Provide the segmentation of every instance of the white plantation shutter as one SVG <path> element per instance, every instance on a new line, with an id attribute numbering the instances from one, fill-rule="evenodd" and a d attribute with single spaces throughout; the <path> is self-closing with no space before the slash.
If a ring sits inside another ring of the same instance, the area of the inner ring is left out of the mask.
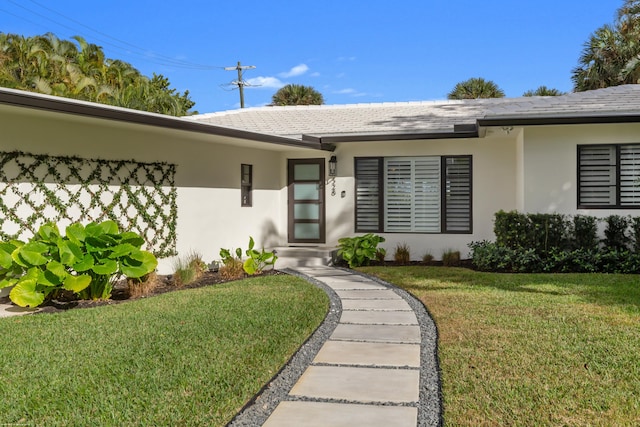
<path id="1" fill-rule="evenodd" d="M 638 181 L 640 177 L 640 145 L 622 145 L 620 148 L 620 176 L 619 180 L 620 192 L 620 205 L 625 206 L 635 206 L 640 205 L 640 182 Z"/>
<path id="2" fill-rule="evenodd" d="M 422 157 L 414 159 L 414 192 L 413 231 L 428 232 L 439 232 L 441 221 L 441 196 L 440 185 L 441 177 L 440 168 L 441 164 L 440 157 Z"/>
<path id="3" fill-rule="evenodd" d="M 579 146 L 579 180 L 580 184 L 579 199 L 579 205 L 592 206 L 607 206 L 616 204 L 616 151 L 615 146 Z"/>
<path id="4" fill-rule="evenodd" d="M 445 231 L 450 232 L 467 232 L 471 231 L 471 157 L 466 156 L 464 157 L 449 157 L 445 158 L 445 196 L 444 200 L 445 204 Z"/>
<path id="5" fill-rule="evenodd" d="M 423 157 L 411 158 L 385 158 L 385 231 L 392 232 L 440 232 L 440 157 Z"/>
<path id="6" fill-rule="evenodd" d="M 386 158 L 385 163 L 385 231 L 393 232 L 402 231 L 411 231 L 412 192 L 413 192 L 412 180 L 411 159 L 406 159 Z"/>
<path id="7" fill-rule="evenodd" d="M 380 216 L 381 216 L 380 207 L 382 198 L 381 167 L 381 158 L 355 158 L 355 164 L 356 186 L 356 231 L 369 232 L 377 232 L 382 231 Z"/>

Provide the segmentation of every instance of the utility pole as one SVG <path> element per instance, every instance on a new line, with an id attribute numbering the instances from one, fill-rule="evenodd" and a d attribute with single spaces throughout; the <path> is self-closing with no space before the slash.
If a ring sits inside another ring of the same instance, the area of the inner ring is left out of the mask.
<path id="1" fill-rule="evenodd" d="M 243 80 L 243 70 L 250 69 L 255 69 L 256 67 L 252 65 L 248 66 L 242 66 L 240 61 L 238 61 L 237 66 L 233 67 L 224 67 L 224 70 L 228 71 L 237 70 L 238 75 L 238 79 L 229 84 L 238 86 L 240 95 L 240 107 L 244 109 L 244 93 L 243 88 L 249 84 Z"/>

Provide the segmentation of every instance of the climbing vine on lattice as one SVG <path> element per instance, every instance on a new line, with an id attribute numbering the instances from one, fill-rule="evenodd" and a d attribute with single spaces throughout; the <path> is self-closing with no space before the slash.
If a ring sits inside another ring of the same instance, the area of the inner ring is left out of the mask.
<path id="1" fill-rule="evenodd" d="M 176 165 L 164 163 L 145 163 L 123 160 L 118 161 L 75 157 L 40 155 L 14 151 L 0 153 L 0 240 L 16 239 L 25 240 L 34 234 L 43 223 L 52 222 L 65 226 L 78 221 L 85 223 L 110 219 L 119 223 L 123 230 L 138 232 L 147 241 L 147 248 L 159 257 L 176 255 L 177 192 L 174 181 Z"/>

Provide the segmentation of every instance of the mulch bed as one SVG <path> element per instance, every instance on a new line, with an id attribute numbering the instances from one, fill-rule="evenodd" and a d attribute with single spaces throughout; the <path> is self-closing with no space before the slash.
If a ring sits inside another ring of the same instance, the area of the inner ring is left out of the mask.
<path id="1" fill-rule="evenodd" d="M 70 292 L 60 295 L 57 299 L 53 299 L 44 303 L 36 314 L 41 313 L 53 313 L 73 309 L 91 308 L 101 306 L 118 304 L 137 299 L 130 297 L 125 281 L 121 281 L 115 285 L 110 299 L 106 300 L 79 300 L 76 295 Z M 208 271 L 197 280 L 186 285 L 178 286 L 174 283 L 171 275 L 158 275 L 158 284 L 150 293 L 138 298 L 147 298 L 166 293 L 189 289 L 204 287 L 228 282 L 232 281 L 222 277 L 218 272 Z M 274 275 L 287 274 L 276 270 L 265 271 L 262 275 Z"/>

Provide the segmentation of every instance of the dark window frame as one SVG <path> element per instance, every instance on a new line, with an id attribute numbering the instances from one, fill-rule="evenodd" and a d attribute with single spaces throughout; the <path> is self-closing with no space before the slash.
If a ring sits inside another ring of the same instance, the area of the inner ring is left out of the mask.
<path id="1" fill-rule="evenodd" d="M 441 218 L 440 232 L 408 231 L 385 231 L 384 224 L 385 214 L 385 206 L 384 161 L 385 157 L 381 156 L 376 156 L 354 157 L 354 195 L 355 199 L 354 218 L 354 231 L 367 233 L 371 232 L 397 234 L 473 234 L 473 159 L 472 155 L 450 155 L 428 156 L 414 156 L 417 157 L 439 157 L 441 162 L 440 198 Z M 447 221 L 447 159 L 464 158 L 469 159 L 469 209 L 468 213 L 469 221 L 469 226 L 468 230 L 450 230 Z M 359 226 L 358 219 L 358 164 L 359 160 L 378 160 L 378 228 L 363 228 Z"/>
<path id="2" fill-rule="evenodd" d="M 626 209 L 631 210 L 640 209 L 640 203 L 636 205 L 624 204 L 621 203 L 621 148 L 625 146 L 640 146 L 640 143 L 620 143 L 618 144 L 579 144 L 576 151 L 577 157 L 576 177 L 577 187 L 576 201 L 578 209 Z M 581 150 L 584 148 L 593 148 L 595 147 L 606 147 L 615 149 L 615 164 L 608 166 L 615 167 L 615 203 L 611 204 L 588 204 L 582 203 L 581 197 L 582 193 L 581 169 L 582 165 L 581 160 Z M 640 179 L 640 175 L 637 177 Z"/>
<path id="3" fill-rule="evenodd" d="M 253 173 L 253 165 L 249 164 L 241 164 L 241 207 L 252 207 L 252 201 Z"/>

